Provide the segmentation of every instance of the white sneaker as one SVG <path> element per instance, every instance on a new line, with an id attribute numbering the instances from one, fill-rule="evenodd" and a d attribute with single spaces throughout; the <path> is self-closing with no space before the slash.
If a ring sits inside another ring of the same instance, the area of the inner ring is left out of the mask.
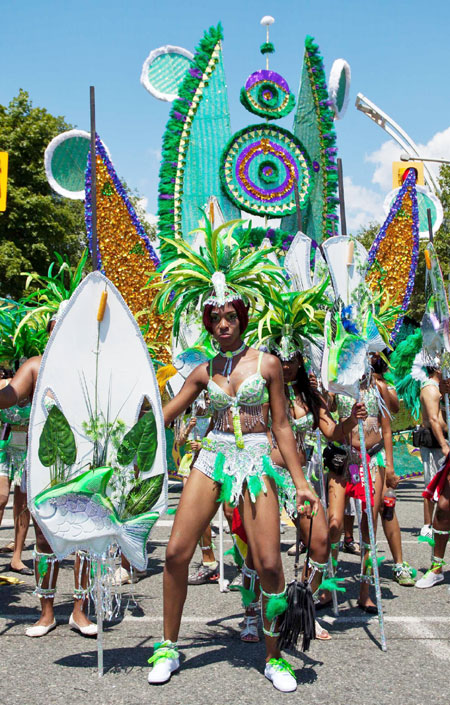
<path id="1" fill-rule="evenodd" d="M 155 644 L 153 656 L 148 660 L 149 664 L 154 664 L 148 675 L 148 682 L 151 684 L 161 684 L 170 680 L 172 673 L 178 670 L 180 666 L 179 661 L 179 654 L 177 646 L 172 642 L 168 640 Z"/>
<path id="2" fill-rule="evenodd" d="M 265 677 L 269 679 L 275 688 L 282 692 L 294 692 L 297 688 L 297 682 L 292 668 L 289 663 L 282 658 L 277 659 L 273 658 L 266 664 L 264 673 Z"/>
<path id="3" fill-rule="evenodd" d="M 431 538 L 433 537 L 432 525 L 424 525 L 421 530 L 420 532 L 420 536 Z"/>
<path id="4" fill-rule="evenodd" d="M 436 573 L 432 570 L 428 570 L 422 578 L 415 583 L 415 587 L 420 588 L 428 588 L 433 586 L 439 583 L 444 581 L 444 577 L 443 573 Z"/>

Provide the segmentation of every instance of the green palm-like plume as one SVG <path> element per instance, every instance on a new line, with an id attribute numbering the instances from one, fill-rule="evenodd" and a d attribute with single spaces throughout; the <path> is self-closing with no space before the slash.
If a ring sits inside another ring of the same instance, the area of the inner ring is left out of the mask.
<path id="1" fill-rule="evenodd" d="M 205 244 L 200 247 L 199 254 L 184 240 L 171 240 L 170 244 L 177 249 L 178 256 L 167 264 L 161 272 L 150 280 L 147 286 L 158 290 L 152 305 L 161 313 L 166 315 L 174 312 L 174 335 L 178 335 L 181 316 L 189 306 L 198 303 L 202 306 L 214 293 L 213 276 L 218 272 L 223 274 L 225 288 L 228 298 L 241 298 L 253 308 L 259 303 L 262 308 L 264 299 L 271 295 L 272 287 L 279 286 L 285 282 L 279 267 L 270 262 L 267 257 L 275 248 L 260 249 L 248 251 L 247 230 L 242 228 L 238 237 L 236 230 L 244 221 L 235 220 L 225 223 L 214 229 L 204 213 L 205 226 L 197 229 L 192 233 L 203 233 Z M 168 242 L 164 237 L 160 239 Z"/>
<path id="2" fill-rule="evenodd" d="M 274 288 L 266 299 L 265 306 L 259 321 L 251 321 L 247 328 L 249 344 L 266 345 L 271 348 L 284 339 L 290 351 L 301 350 L 305 341 L 315 342 L 319 336 L 323 336 L 326 309 L 332 305 L 325 295 L 325 291 L 328 285 L 328 278 L 321 283 L 303 292 L 284 292 Z"/>
<path id="3" fill-rule="evenodd" d="M 20 333 L 22 327 L 29 324 L 31 319 L 36 323 L 40 321 L 40 326 L 45 329 L 50 317 L 57 312 L 62 301 L 69 299 L 83 278 L 89 253 L 86 249 L 75 268 L 71 267 L 67 260 L 58 253 L 54 252 L 56 260 L 49 267 L 47 277 L 36 273 L 23 273 L 27 278 L 25 289 L 34 288 L 28 296 L 24 297 L 21 301 L 24 305 L 33 307 L 24 317 L 17 328 L 15 340 Z"/>

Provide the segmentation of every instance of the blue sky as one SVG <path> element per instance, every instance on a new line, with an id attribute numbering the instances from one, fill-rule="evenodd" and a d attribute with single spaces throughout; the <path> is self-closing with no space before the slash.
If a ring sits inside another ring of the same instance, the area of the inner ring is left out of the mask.
<path id="1" fill-rule="evenodd" d="M 352 83 L 349 108 L 343 120 L 336 123 L 339 152 L 344 164 L 349 224 L 355 230 L 366 221 L 384 218 L 380 206 L 391 187 L 390 162 L 401 150 L 388 144 L 388 135 L 354 107 L 356 93 L 361 92 L 392 116 L 430 156 L 450 157 L 450 93 L 448 85 L 450 4 L 445 0 L 426 3 L 415 0 L 348 0 L 315 2 L 303 0 L 226 0 L 165 0 L 77 0 L 76 4 L 63 0 L 0 0 L 0 104 L 7 104 L 20 88 L 28 90 L 34 104 L 62 116 L 81 129 L 89 130 L 89 85 L 96 85 L 98 132 L 109 148 L 118 173 L 145 198 L 148 212 L 156 212 L 160 144 L 170 105 L 155 99 L 140 85 L 141 66 L 151 49 L 167 44 L 177 44 L 193 51 L 205 28 L 221 20 L 224 32 L 223 46 L 233 132 L 253 120 L 239 101 L 239 91 L 249 74 L 263 65 L 259 47 L 265 36 L 259 20 L 268 13 L 276 17 L 270 36 L 277 49 L 270 66 L 286 77 L 295 95 L 298 89 L 305 34 L 312 34 L 321 47 L 327 76 L 335 58 L 345 58 L 351 65 Z M 290 116 L 283 123 L 290 128 Z"/>

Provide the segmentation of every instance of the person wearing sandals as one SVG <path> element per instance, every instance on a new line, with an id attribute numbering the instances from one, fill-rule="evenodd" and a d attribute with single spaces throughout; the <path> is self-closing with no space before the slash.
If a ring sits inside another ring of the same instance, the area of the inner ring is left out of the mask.
<path id="1" fill-rule="evenodd" d="M 348 418 L 336 425 L 329 413 L 325 401 L 312 386 L 305 368 L 302 354 L 297 349 L 302 343 L 301 339 L 294 339 L 288 349 L 288 355 L 280 349 L 279 340 L 268 341 L 264 339 L 265 344 L 269 344 L 269 348 L 280 360 L 282 365 L 287 415 L 294 435 L 300 460 L 306 466 L 305 445 L 306 434 L 318 428 L 327 440 L 340 442 L 357 424 L 359 418 L 366 419 L 366 412 L 363 404 L 355 403 Z M 316 603 L 320 602 L 318 594 L 320 584 L 327 571 L 330 546 L 327 519 L 322 505 L 320 505 L 312 530 L 310 556 L 310 570 L 308 578 Z M 310 527 L 309 519 L 298 514 L 295 502 L 295 489 L 287 474 L 283 457 L 274 442 L 270 458 L 277 469 L 287 480 L 285 486 L 279 489 L 280 509 L 285 509 L 289 517 L 295 524 L 299 523 L 302 540 L 306 546 Z M 245 607 L 244 626 L 240 636 L 243 641 L 258 641 L 257 599 Z M 243 567 L 244 587 L 258 595 L 258 577 L 253 565 L 250 549 Z M 316 621 L 316 639 L 329 640 L 332 636 Z M 243 591 L 243 600 L 248 599 L 248 593 Z"/>
<path id="2" fill-rule="evenodd" d="M 37 622 L 26 630 L 26 636 L 36 638 L 45 636 L 57 626 L 53 608 L 59 564 L 37 523 L 34 522 L 36 541 L 34 554 L 35 564 L 36 586 L 34 593 L 40 599 L 41 609 L 41 615 Z M 42 356 L 36 356 L 27 360 L 18 370 L 7 386 L 0 390 L 0 409 L 10 408 L 33 396 L 42 359 Z M 89 637 L 97 637 L 97 625 L 90 621 L 84 611 L 87 603 L 85 587 L 87 583 L 88 574 L 82 551 L 77 551 L 74 564 L 74 607 L 69 619 L 69 625 L 84 636 Z M 51 334 L 65 302 L 61 302 L 58 316 L 58 312 L 54 315 L 48 325 L 47 333 Z M 45 402 L 53 403 L 53 399 L 47 397 Z"/>
<path id="3" fill-rule="evenodd" d="M 361 548 L 363 554 L 360 592 L 357 607 L 368 613 L 375 614 L 377 609 L 370 596 L 369 589 L 372 579 L 369 557 L 370 546 L 365 501 L 358 429 L 354 428 L 347 438 L 346 446 L 349 457 L 348 466 L 341 475 L 330 470 L 328 482 L 328 498 L 331 547 L 334 560 L 338 560 L 339 544 L 343 526 L 345 502 L 348 495 L 362 500 L 364 510 L 361 523 L 361 533 L 364 544 Z M 392 432 L 390 422 L 390 398 L 385 388 L 374 379 L 367 376 L 360 386 L 360 399 L 364 402 L 367 413 L 367 417 L 364 423 L 364 433 L 369 465 L 369 479 L 371 486 L 373 501 L 372 509 L 375 529 L 382 501 L 385 478 L 389 487 L 396 482 L 393 463 Z M 336 401 L 339 420 L 347 417 L 354 402 L 349 396 L 337 395 Z"/>
<path id="4" fill-rule="evenodd" d="M 285 410 L 281 364 L 275 358 L 245 345 L 242 338 L 248 323 L 248 310 L 269 293 L 268 284 L 282 279 L 278 268 L 266 260 L 267 250 L 243 252 L 243 241 L 228 223 L 214 231 L 207 221 L 201 259 L 185 242 L 172 241 L 171 245 L 178 250 L 177 264 L 169 265 L 163 273 L 162 281 L 149 284 L 160 289 L 154 301 L 160 312 L 174 313 L 174 333 L 180 317 L 190 303 L 203 307 L 203 323 L 218 345 L 220 351 L 209 363 L 201 364 L 190 374 L 181 390 L 163 409 L 166 426 L 181 413 L 207 388 L 213 414 L 214 429 L 206 436 L 181 496 L 166 554 L 164 573 L 164 641 L 155 644 L 148 681 L 151 685 L 167 682 L 180 665 L 177 641 L 187 589 L 188 566 L 198 541 L 217 509 L 218 500 L 238 505 L 261 580 L 264 628 L 266 639 L 266 661 L 264 674 L 279 691 L 288 692 L 295 690 L 297 685 L 293 668 L 281 656 L 277 645 L 279 616 L 287 609 L 286 590 L 280 552 L 280 530 L 277 485 L 285 482 L 270 462 L 270 445 L 267 438 L 269 407 L 272 415 L 272 429 L 295 484 L 298 511 L 309 515 L 317 513 L 319 501 L 305 480 Z"/>
<path id="5" fill-rule="evenodd" d="M 24 575 L 33 575 L 33 571 L 22 562 L 22 554 L 30 522 L 30 513 L 27 507 L 25 463 L 27 448 L 27 437 L 28 423 L 31 405 L 27 399 L 23 404 L 0 410 L 0 419 L 3 423 L 0 444 L 0 526 L 9 496 L 11 486 L 14 487 L 13 511 L 14 515 L 14 540 L 11 547 L 12 556 L 7 570 Z M 0 368 L 2 376 L 0 380 L 0 389 L 6 388 L 14 374 L 12 370 Z"/>

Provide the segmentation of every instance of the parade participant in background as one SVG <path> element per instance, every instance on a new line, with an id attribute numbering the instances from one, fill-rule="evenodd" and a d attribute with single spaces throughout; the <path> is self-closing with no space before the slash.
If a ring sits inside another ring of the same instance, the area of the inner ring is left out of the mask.
<path id="1" fill-rule="evenodd" d="M 267 251 L 258 251 L 245 255 L 243 237 L 234 240 L 232 226 L 224 236 L 224 226 L 213 232 L 209 221 L 204 229 L 205 241 L 201 258 L 185 243 L 172 242 L 179 253 L 178 261 L 166 267 L 160 291 L 155 300 L 161 310 L 175 310 L 174 334 L 177 334 L 177 319 L 191 302 L 199 303 L 203 308 L 204 325 L 218 343 L 219 353 L 210 363 L 202 364 L 191 373 L 180 392 L 163 408 L 166 426 L 183 412 L 206 388 L 210 397 L 214 427 L 205 439 L 180 500 L 167 550 L 164 574 L 164 641 L 156 645 L 149 677 L 149 683 L 161 683 L 169 680 L 173 671 L 179 668 L 179 655 L 176 643 L 187 589 L 188 566 L 198 541 L 217 510 L 217 500 L 238 504 L 262 587 L 262 606 L 267 657 L 264 674 L 277 689 L 288 692 L 297 689 L 292 667 L 281 656 L 277 645 L 279 617 L 287 608 L 286 591 L 280 553 L 280 532 L 277 485 L 284 484 L 283 478 L 272 466 L 267 435 L 269 407 L 272 415 L 272 430 L 296 488 L 296 501 L 299 512 L 310 515 L 318 511 L 318 499 L 305 480 L 285 410 L 281 364 L 275 358 L 245 345 L 242 339 L 248 323 L 248 310 L 269 293 L 268 285 L 280 279 L 277 267 L 267 262 Z"/>
<path id="2" fill-rule="evenodd" d="M 446 437 L 447 425 L 440 406 L 442 398 L 440 387 L 442 379 L 438 360 L 434 364 L 426 365 L 426 376 L 423 377 L 420 394 L 420 404 L 422 415 L 422 424 L 417 435 L 417 439 L 424 470 L 424 482 L 426 488 L 438 472 L 444 459 L 449 454 L 449 445 Z M 431 536 L 433 508 L 432 501 L 425 496 L 424 501 L 424 524 L 420 535 Z"/>
<path id="3" fill-rule="evenodd" d="M 194 405 L 195 412 L 192 416 L 190 408 L 179 425 L 179 429 L 176 438 L 177 445 L 181 447 L 187 444 L 188 448 L 181 461 L 178 473 L 182 478 L 184 488 L 198 453 L 201 449 L 201 441 L 208 431 L 210 426 L 209 399 L 205 393 L 203 400 L 199 398 Z M 219 579 L 218 563 L 214 553 L 211 524 L 209 525 L 200 539 L 199 546 L 202 553 L 202 561 L 196 570 L 188 576 L 188 585 L 195 585 L 217 583 Z"/>
<path id="4" fill-rule="evenodd" d="M 356 428 L 347 439 L 346 445 L 349 458 L 348 469 L 339 475 L 330 468 L 328 487 L 330 537 L 333 556 L 337 561 L 340 537 L 342 532 L 346 497 L 351 496 L 362 500 L 364 510 L 361 525 L 361 531 L 364 544 L 364 568 L 362 574 L 358 606 L 364 611 L 375 614 L 378 610 L 369 596 L 369 587 L 371 580 L 371 572 L 368 559 L 370 546 L 366 512 L 371 510 L 365 507 L 365 499 L 362 475 L 359 434 Z M 368 416 L 364 423 L 364 431 L 366 447 L 370 462 L 370 481 L 373 488 L 373 507 L 374 527 L 382 502 L 385 474 L 389 485 L 394 479 L 392 441 L 389 413 L 389 399 L 383 389 L 379 389 L 375 380 L 366 378 L 361 384 L 360 399 L 364 402 Z M 337 408 L 339 419 L 347 418 L 352 406 L 352 399 L 346 396 L 337 395 Z"/>
<path id="5" fill-rule="evenodd" d="M 41 607 L 41 615 L 37 623 L 26 630 L 26 635 L 30 637 L 39 637 L 44 636 L 56 627 L 53 606 L 59 565 L 50 547 L 38 525 L 34 522 L 36 536 L 35 559 L 36 586 L 35 593 L 40 599 Z M 41 355 L 29 359 L 20 367 L 8 385 L 0 391 L 0 409 L 5 409 L 18 405 L 26 399 L 32 399 L 42 359 Z M 80 557 L 78 551 L 75 558 L 74 573 L 75 584 L 74 597 L 74 608 L 69 620 L 70 626 L 85 636 L 97 636 L 97 626 L 89 620 L 84 611 L 86 600 L 84 588 L 87 581 L 87 567 L 80 573 Z M 48 331 L 50 335 L 58 317 L 57 313 L 49 324 Z"/>
<path id="6" fill-rule="evenodd" d="M 279 346 L 274 342 L 269 347 L 279 358 L 282 365 L 287 414 L 296 442 L 302 465 L 306 466 L 306 434 L 318 428 L 327 440 L 341 442 L 357 424 L 359 418 L 364 420 L 367 415 L 363 404 L 355 403 L 348 418 L 336 424 L 330 416 L 324 400 L 310 384 L 301 353 L 293 351 L 288 359 L 283 359 Z M 310 554 L 311 571 L 308 577 L 314 597 L 319 602 L 318 592 L 322 578 L 326 575 L 330 548 L 329 535 L 326 516 L 322 504 L 313 523 Z M 304 517 L 298 515 L 295 500 L 295 489 L 285 469 L 285 462 L 275 443 L 271 453 L 271 460 L 278 471 L 285 476 L 286 484 L 279 491 L 280 508 L 285 508 L 289 517 L 295 525 L 299 524 L 303 543 L 307 545 L 310 526 L 309 521 Z M 244 628 L 240 638 L 245 641 L 258 641 L 256 602 L 246 607 Z M 244 576 L 251 580 L 253 590 L 258 598 L 258 580 L 254 568 L 250 549 L 243 570 Z M 327 641 L 331 638 L 327 630 L 316 623 L 316 638 Z M 249 587 L 244 581 L 244 587 Z"/>
<path id="7" fill-rule="evenodd" d="M 389 545 L 394 562 L 393 571 L 393 578 L 399 584 L 406 587 L 412 587 L 415 583 L 414 577 L 416 572 L 403 558 L 403 552 L 400 527 L 395 506 L 391 508 L 391 512 L 384 512 L 382 503 L 380 514 L 383 530 Z M 397 414 L 400 408 L 398 396 L 394 386 L 388 384 L 384 376 L 388 370 L 388 363 L 377 353 L 372 353 L 371 358 L 372 375 L 383 397 L 387 400 L 391 416 Z M 394 474 L 385 478 L 385 485 L 382 496 L 386 496 L 388 488 L 395 491 L 401 479 L 395 473 L 394 467 Z M 384 352 L 384 357 L 388 355 L 387 348 Z"/>
<path id="8" fill-rule="evenodd" d="M 314 342 L 323 332 L 324 307 L 328 303 L 325 294 L 326 282 L 303 292 L 276 293 L 271 296 L 270 306 L 263 312 L 260 323 L 251 325 L 249 339 L 253 342 L 252 332 L 257 336 L 258 344 L 266 346 L 280 361 L 282 365 L 286 411 L 295 440 L 301 464 L 306 467 L 306 435 L 315 429 L 320 429 L 327 439 L 341 441 L 366 414 L 363 405 L 355 404 L 350 417 L 337 426 L 329 414 L 324 400 L 310 382 L 301 352 L 307 341 Z M 312 529 L 310 559 L 311 570 L 308 577 L 313 593 L 318 601 L 318 587 L 327 568 L 329 552 L 329 540 L 327 522 L 323 507 L 321 504 Z M 299 523 L 303 544 L 308 544 L 309 522 L 298 515 L 295 499 L 295 488 L 286 470 L 286 465 L 275 439 L 271 437 L 272 448 L 271 459 L 278 472 L 285 478 L 284 486 L 279 489 L 280 507 L 286 509 L 288 515 L 295 524 Z M 252 604 L 247 605 L 244 627 L 241 637 L 244 641 L 254 641 L 258 639 L 256 612 L 258 591 Z M 257 587 L 257 573 L 254 569 L 252 553 L 250 548 L 243 568 L 244 588 L 254 591 Z M 329 633 L 317 624 L 316 637 L 326 640 L 330 639 Z M 243 592 L 244 599 L 248 593 Z"/>
<path id="9" fill-rule="evenodd" d="M 29 401 L 0 412 L 0 418 L 4 423 L 0 445 L 0 525 L 8 499 L 11 485 L 14 487 L 13 513 L 14 519 L 14 540 L 11 547 L 12 555 L 8 570 L 24 575 L 33 575 L 33 571 L 23 564 L 22 553 L 30 522 L 30 513 L 27 507 L 25 476 L 24 470 L 26 455 L 26 439 L 30 409 Z M 13 370 L 2 370 L 4 378 L 0 380 L 0 388 L 5 388 L 13 376 Z"/>
<path id="10" fill-rule="evenodd" d="M 448 479 L 450 464 L 448 459 L 450 450 L 447 438 L 448 428 L 441 407 L 442 394 L 441 387 L 444 393 L 449 391 L 448 380 L 443 381 L 438 358 L 433 363 L 422 355 L 421 360 L 416 358 L 415 364 L 417 368 L 421 361 L 426 363 L 426 378 L 421 382 L 420 401 L 422 416 L 422 425 L 415 432 L 424 468 L 424 479 L 426 487 L 423 493 L 424 501 L 424 526 L 420 535 L 429 536 L 430 530 L 434 545 L 431 567 L 415 585 L 419 588 L 427 588 L 444 581 L 442 570 L 445 563 L 444 558 L 450 527 L 450 485 Z M 433 519 L 434 502 L 437 504 Z"/>

